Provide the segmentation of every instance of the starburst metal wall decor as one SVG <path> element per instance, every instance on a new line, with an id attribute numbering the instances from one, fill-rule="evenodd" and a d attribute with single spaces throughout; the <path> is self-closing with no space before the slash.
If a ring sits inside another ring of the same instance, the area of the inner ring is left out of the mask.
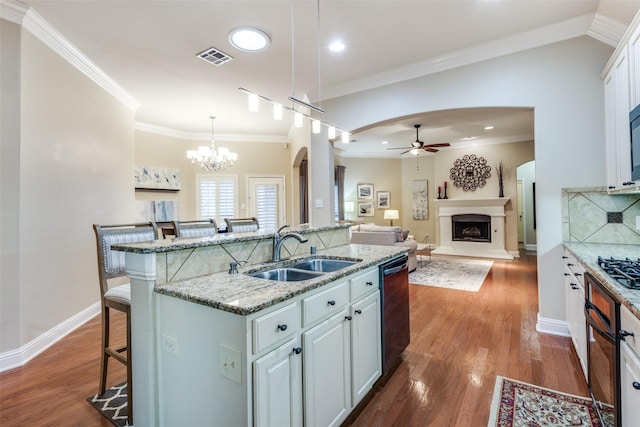
<path id="1" fill-rule="evenodd" d="M 450 178 L 456 187 L 462 187 L 464 191 L 474 191 L 478 188 L 482 187 L 486 184 L 486 180 L 491 176 L 491 167 L 487 165 L 487 161 L 483 157 L 479 157 L 474 154 L 466 155 L 461 159 L 457 159 L 454 163 L 454 167 L 450 169 Z"/>

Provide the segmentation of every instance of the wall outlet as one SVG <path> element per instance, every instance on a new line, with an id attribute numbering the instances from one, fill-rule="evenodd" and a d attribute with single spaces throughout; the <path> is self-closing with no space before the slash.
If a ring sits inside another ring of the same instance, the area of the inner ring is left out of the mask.
<path id="1" fill-rule="evenodd" d="M 636 216 L 636 229 L 639 230 L 640 230 L 640 216 Z"/>
<path id="2" fill-rule="evenodd" d="M 221 375 L 241 385 L 241 375 L 242 373 L 241 368 L 242 364 L 241 359 L 241 353 L 239 350 L 224 346 L 225 345 L 219 345 L 219 371 Z"/>
<path id="3" fill-rule="evenodd" d="M 179 341 L 177 338 L 164 334 L 162 336 L 162 346 L 163 350 L 176 356 L 180 355 L 179 354 Z"/>

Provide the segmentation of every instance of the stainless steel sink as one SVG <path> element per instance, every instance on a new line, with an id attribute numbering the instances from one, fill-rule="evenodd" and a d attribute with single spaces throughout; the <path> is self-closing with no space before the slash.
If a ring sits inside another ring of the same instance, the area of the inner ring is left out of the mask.
<path id="1" fill-rule="evenodd" d="M 353 265 L 357 263 L 357 261 L 342 260 L 334 259 L 320 258 L 316 258 L 297 263 L 291 266 L 292 268 L 311 271 L 318 272 L 334 272 L 347 267 Z"/>
<path id="2" fill-rule="evenodd" d="M 275 268 L 272 269 L 245 274 L 253 277 L 277 281 L 301 281 L 315 278 L 322 275 L 324 273 L 290 268 Z"/>

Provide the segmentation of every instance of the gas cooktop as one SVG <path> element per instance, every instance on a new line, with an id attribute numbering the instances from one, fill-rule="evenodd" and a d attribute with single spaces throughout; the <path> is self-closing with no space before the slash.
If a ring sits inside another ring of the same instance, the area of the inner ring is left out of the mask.
<path id="1" fill-rule="evenodd" d="M 598 256 L 598 265 L 612 278 L 625 287 L 632 289 L 640 289 L 640 259 L 634 260 L 628 258 L 624 259 L 605 258 Z"/>

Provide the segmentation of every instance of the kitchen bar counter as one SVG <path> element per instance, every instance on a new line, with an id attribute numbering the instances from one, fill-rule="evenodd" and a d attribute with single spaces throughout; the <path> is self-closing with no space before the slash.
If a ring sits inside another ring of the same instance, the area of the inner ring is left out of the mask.
<path id="1" fill-rule="evenodd" d="M 261 264 L 239 269 L 239 274 L 219 273 L 156 286 L 155 292 L 241 315 L 250 314 L 359 271 L 386 261 L 408 252 L 408 248 L 389 246 L 378 246 L 351 244 L 321 250 L 315 255 L 297 256 L 283 262 Z M 360 261 L 349 267 L 308 280 L 288 282 L 276 281 L 252 277 L 242 273 L 251 272 L 276 267 L 285 267 L 301 260 L 314 257 L 328 257 L 336 259 L 354 259 Z"/>
<path id="2" fill-rule="evenodd" d="M 629 289 L 620 284 L 609 276 L 606 272 L 600 268 L 597 262 L 598 256 L 606 257 L 639 259 L 640 255 L 640 245 L 606 244 L 580 243 L 573 243 L 565 242 L 564 246 L 586 267 L 588 272 L 598 279 L 613 295 L 637 317 L 640 318 L 640 290 L 635 290 Z"/>

